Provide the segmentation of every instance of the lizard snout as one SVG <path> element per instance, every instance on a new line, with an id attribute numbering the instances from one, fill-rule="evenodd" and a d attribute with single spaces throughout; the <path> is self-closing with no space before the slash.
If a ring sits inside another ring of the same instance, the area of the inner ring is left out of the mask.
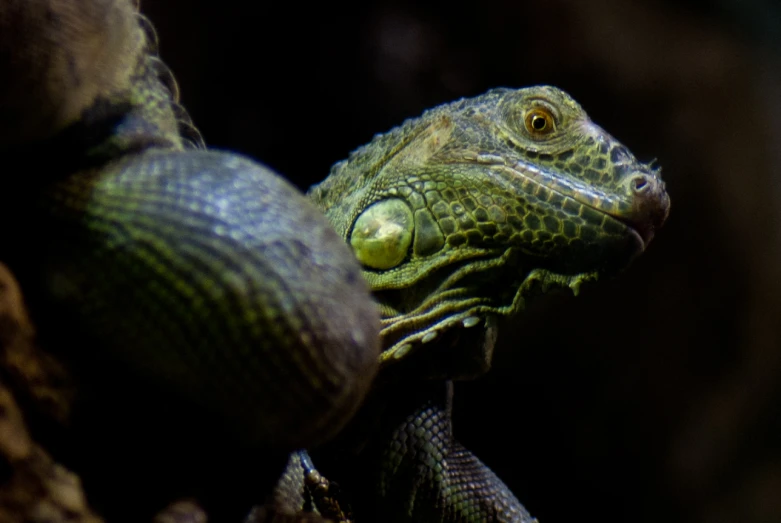
<path id="1" fill-rule="evenodd" d="M 631 199 L 631 206 L 618 217 L 642 236 L 645 248 L 653 238 L 656 230 L 662 226 L 666 220 L 670 210 L 670 199 L 665 184 L 658 175 L 658 172 L 637 171 L 628 177 L 626 185 L 627 196 Z"/>

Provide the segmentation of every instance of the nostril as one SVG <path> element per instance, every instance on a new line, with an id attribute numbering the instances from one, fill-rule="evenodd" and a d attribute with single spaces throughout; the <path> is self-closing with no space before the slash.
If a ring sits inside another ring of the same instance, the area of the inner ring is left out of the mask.
<path id="1" fill-rule="evenodd" d="M 633 187 L 634 192 L 639 193 L 644 192 L 650 185 L 649 181 L 647 177 L 641 176 L 637 176 L 632 179 L 631 183 L 632 189 Z"/>

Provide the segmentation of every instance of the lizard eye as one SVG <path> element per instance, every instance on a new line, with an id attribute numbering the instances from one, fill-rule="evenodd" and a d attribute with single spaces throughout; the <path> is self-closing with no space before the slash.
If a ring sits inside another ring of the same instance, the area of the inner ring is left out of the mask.
<path id="1" fill-rule="evenodd" d="M 381 270 L 393 268 L 401 263 L 406 256 L 411 243 L 414 230 L 413 216 L 409 207 L 404 201 L 397 199 L 388 199 L 376 203 L 367 208 L 355 221 L 350 238 L 350 243 L 357 258 L 364 266 Z"/>
<path id="2" fill-rule="evenodd" d="M 525 119 L 526 130 L 533 136 L 542 136 L 551 133 L 555 128 L 553 115 L 546 108 L 538 107 L 527 112 Z"/>

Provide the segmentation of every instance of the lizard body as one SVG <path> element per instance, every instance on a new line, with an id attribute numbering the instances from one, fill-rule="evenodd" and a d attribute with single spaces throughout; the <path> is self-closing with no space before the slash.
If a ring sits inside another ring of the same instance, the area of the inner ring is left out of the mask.
<path id="1" fill-rule="evenodd" d="M 12 80 L 0 86 L 0 148 L 7 159 L 2 224 L 4 240 L 0 256 L 18 279 L 44 346 L 66 361 L 80 383 L 80 392 L 69 423 L 78 434 L 75 447 L 98 458 L 88 466 L 78 458 L 69 458 L 84 479 L 93 502 L 121 521 L 144 516 L 144 500 L 156 490 L 208 497 L 213 517 L 244 515 L 281 472 L 287 452 L 324 443 L 351 417 L 365 394 L 378 366 L 378 315 L 354 257 L 318 211 L 296 189 L 267 168 L 237 154 L 206 150 L 176 100 L 176 87 L 156 53 L 154 35 L 128 0 L 10 0 L 0 3 L 0 74 Z M 121 498 L 134 487 L 132 470 L 155 466 L 131 507 Z M 208 487 L 176 487 L 179 480 Z M 150 505 L 170 502 L 171 498 L 150 500 Z M 111 451 L 121 441 L 126 449 Z"/>

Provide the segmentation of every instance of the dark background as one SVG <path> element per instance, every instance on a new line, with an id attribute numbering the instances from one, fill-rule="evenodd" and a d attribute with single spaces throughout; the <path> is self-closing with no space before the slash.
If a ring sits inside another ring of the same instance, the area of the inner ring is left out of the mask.
<path id="1" fill-rule="evenodd" d="M 781 8 L 769 0 L 686 2 L 645 0 L 428 2 L 377 1 L 358 7 L 329 3 L 148 0 L 141 5 L 159 30 L 162 56 L 178 77 L 183 101 L 211 146 L 243 152 L 273 167 L 303 189 L 327 176 L 330 165 L 361 144 L 431 106 L 499 86 L 516 87 L 550 82 L 573 94 L 595 120 L 646 161 L 658 157 L 672 200 L 671 217 L 645 254 L 625 274 L 578 297 L 551 297 L 503 326 L 494 371 L 482 380 L 457 386 L 456 435 L 494 469 L 542 522 L 781 522 L 781 204 Z"/>

